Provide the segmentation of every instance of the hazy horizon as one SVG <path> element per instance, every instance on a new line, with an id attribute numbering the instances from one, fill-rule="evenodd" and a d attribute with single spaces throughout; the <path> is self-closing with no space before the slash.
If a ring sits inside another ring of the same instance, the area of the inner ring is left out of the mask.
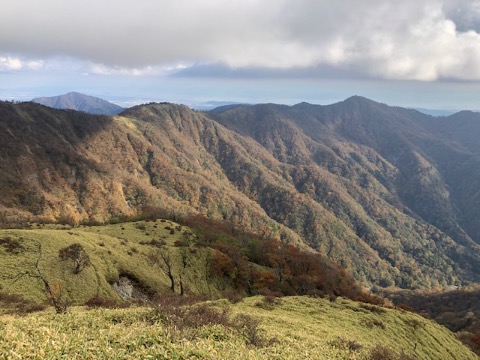
<path id="1" fill-rule="evenodd" d="M 190 104 L 211 101 L 294 104 L 303 101 L 318 104 L 330 104 L 355 95 L 397 106 L 446 110 L 480 109 L 480 102 L 476 95 L 480 90 L 480 1 L 454 0 L 424 0 L 421 5 L 416 1 L 371 0 L 367 3 L 350 0 L 335 2 L 299 0 L 232 0 L 226 4 L 219 0 L 202 1 L 180 0 L 173 2 L 151 0 L 104 2 L 89 0 L 79 3 L 50 0 L 20 0 L 3 5 L 0 16 L 0 100 L 28 100 L 36 97 L 57 95 L 75 91 L 103 98 L 123 106 L 152 101 L 165 101 Z"/>

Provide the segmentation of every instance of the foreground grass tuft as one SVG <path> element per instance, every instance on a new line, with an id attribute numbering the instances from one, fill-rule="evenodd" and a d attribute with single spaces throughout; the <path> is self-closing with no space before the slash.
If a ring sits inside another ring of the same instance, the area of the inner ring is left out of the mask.
<path id="1" fill-rule="evenodd" d="M 339 297 L 335 303 L 325 299 L 302 297 L 287 297 L 271 308 L 265 309 L 257 305 L 262 297 L 253 297 L 234 304 L 224 300 L 183 304 L 168 299 L 170 305 L 152 308 L 140 307 L 117 309 L 75 307 L 70 309 L 70 314 L 54 315 L 51 310 L 19 317 L 10 315 L 0 316 L 0 358 L 38 359 L 42 358 L 95 359 L 365 359 L 478 359 L 475 355 L 459 342 L 447 329 L 413 314 L 390 310 L 380 313 L 371 312 L 360 307 L 357 303 Z M 375 319 L 385 324 L 385 328 L 363 326 L 362 324 Z M 267 341 L 258 346 L 251 341 L 256 335 Z M 413 326 L 416 321 L 421 322 L 422 326 Z"/>

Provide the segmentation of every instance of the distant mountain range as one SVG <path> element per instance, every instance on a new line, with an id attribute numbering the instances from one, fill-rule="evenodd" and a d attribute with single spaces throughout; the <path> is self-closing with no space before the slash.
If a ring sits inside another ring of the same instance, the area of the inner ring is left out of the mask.
<path id="1" fill-rule="evenodd" d="M 434 116 L 449 116 L 457 112 L 458 111 L 452 110 L 442 110 L 430 109 L 420 108 L 416 108 L 414 109 L 425 114 L 431 115 Z"/>
<path id="2" fill-rule="evenodd" d="M 206 101 L 208 102 L 189 103 L 185 103 L 187 106 L 195 110 L 208 111 L 215 109 L 219 107 L 227 106 L 232 105 L 237 105 L 244 104 L 239 102 L 225 101 Z"/>
<path id="3" fill-rule="evenodd" d="M 114 115 L 119 113 L 124 110 L 124 108 L 97 97 L 90 96 L 76 92 L 71 92 L 64 95 L 49 97 L 41 97 L 32 99 L 32 101 L 43 105 L 58 109 L 69 109 L 86 112 L 87 113 L 93 114 Z"/>
<path id="4" fill-rule="evenodd" d="M 91 96 L 76 92 L 71 92 L 63 95 L 48 97 L 40 97 L 32 99 L 32 101 L 50 107 L 60 109 L 70 109 L 94 114 L 115 115 L 126 109 L 124 108 L 100 98 Z M 182 103 L 195 110 L 208 111 L 225 106 L 246 104 L 232 101 L 207 101 L 205 102 L 188 102 Z M 453 114 L 457 111 L 451 110 L 440 110 L 421 108 L 415 108 L 414 110 L 433 116 L 448 116 Z"/>
<path id="5" fill-rule="evenodd" d="M 269 104 L 224 106 L 209 112 L 194 111 L 184 106 L 165 103 L 135 106 L 114 117 L 97 116 L 84 113 L 59 111 L 30 103 L 13 104 L 0 102 L 0 221 L 6 224 L 20 220 L 101 221 L 161 208 L 180 216 L 187 213 L 202 213 L 212 218 L 226 220 L 236 227 L 293 243 L 322 254 L 340 264 L 359 280 L 369 284 L 409 288 L 457 285 L 480 280 L 480 142 L 480 113 L 461 112 L 448 117 L 434 117 L 412 110 L 384 105 L 361 97 L 353 97 L 339 103 L 325 106 L 302 103 L 292 106 Z"/>

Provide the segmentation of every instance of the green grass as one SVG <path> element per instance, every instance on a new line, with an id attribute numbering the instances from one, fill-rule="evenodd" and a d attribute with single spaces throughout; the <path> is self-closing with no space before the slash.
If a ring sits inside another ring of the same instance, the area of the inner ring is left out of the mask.
<path id="1" fill-rule="evenodd" d="M 88 310 L 83 307 L 70 306 L 67 314 L 55 315 L 52 308 L 42 312 L 21 316 L 7 315 L 10 309 L 0 307 L 0 358 L 51 359 L 244 359 L 369 359 L 372 349 L 381 344 L 397 355 L 403 353 L 421 359 L 477 359 L 451 332 L 433 322 L 410 313 L 364 305 L 342 298 L 332 302 L 322 298 L 294 297 L 281 298 L 280 304 L 264 303 L 261 297 L 251 297 L 233 305 L 222 299 L 208 303 L 215 307 L 229 307 L 232 318 L 238 314 L 248 314 L 260 320 L 260 334 L 266 340 L 267 346 L 252 346 L 238 330 L 218 324 L 185 331 L 179 325 L 162 323 L 151 308 L 105 309 Z M 220 296 L 220 289 L 225 290 L 226 284 L 208 278 L 208 254 L 212 250 L 192 245 L 184 247 L 175 246 L 176 241 L 190 242 L 194 238 L 189 229 L 168 221 L 156 220 L 91 227 L 83 226 L 72 228 L 56 225 L 36 225 L 31 229 L 0 230 L 0 292 L 16 294 L 39 303 L 46 303 L 47 297 L 43 285 L 38 279 L 26 277 L 14 278 L 25 271 L 31 271 L 38 256 L 36 241 L 42 245 L 42 257 L 39 265 L 51 284 L 61 284 L 63 299 L 82 306 L 89 299 L 96 296 L 119 299 L 111 284 L 123 273 L 138 280 L 145 290 L 158 294 L 170 292 L 168 278 L 159 267 L 149 261 L 148 255 L 157 248 L 148 244 L 151 240 L 166 241 L 163 250 L 171 254 L 176 283 L 181 275 L 189 294 L 207 294 L 211 299 Z M 78 274 L 73 274 L 73 264 L 59 259 L 58 250 L 73 243 L 80 243 L 90 258 L 91 264 Z M 5 239 L 17 240 L 24 248 L 20 251 L 14 251 L 6 245 L 13 242 Z M 182 253 L 188 265 L 183 267 Z"/>
<path id="2" fill-rule="evenodd" d="M 422 359 L 476 359 L 475 355 L 465 349 L 464 345 L 451 333 L 445 328 L 414 314 L 391 309 L 386 309 L 379 313 L 365 309 L 360 304 L 339 297 L 335 302 L 330 302 L 324 299 L 313 299 L 305 297 L 284 298 L 282 305 L 273 311 L 267 312 L 258 307 L 253 306 L 257 300 L 253 298 L 248 298 L 238 306 L 240 310 L 256 316 L 262 316 L 264 326 L 268 333 L 280 339 L 282 343 L 288 342 L 290 348 L 296 348 L 298 352 L 316 350 L 319 355 L 322 349 L 327 354 L 331 353 L 334 358 L 340 353 L 350 358 L 360 358 L 365 355 L 365 351 L 345 351 L 342 347 L 346 340 L 358 343 L 366 350 L 380 344 L 398 353 L 403 352 L 408 355 L 415 356 Z"/>
<path id="3" fill-rule="evenodd" d="M 193 237 L 188 229 L 172 222 L 158 220 L 91 227 L 83 226 L 71 229 L 65 226 L 51 225 L 42 226 L 36 225 L 31 229 L 25 230 L 21 229 L 0 230 L 0 239 L 8 238 L 17 239 L 26 249 L 18 254 L 8 252 L 4 246 L 0 246 L 0 291 L 16 294 L 38 302 L 43 302 L 47 299 L 42 283 L 38 279 L 26 277 L 14 279 L 21 272 L 34 270 L 34 264 L 38 255 L 35 240 L 42 244 L 42 258 L 39 264 L 51 284 L 61 284 L 63 298 L 74 304 L 81 305 L 94 296 L 118 298 L 118 294 L 113 289 L 111 284 L 117 281 L 120 275 L 127 274 L 138 281 L 145 290 L 151 293 L 169 292 L 170 281 L 157 265 L 152 265 L 147 256 L 158 249 L 154 246 L 146 244 L 153 239 L 166 242 L 164 249 L 171 254 L 174 274 L 177 282 L 180 275 L 189 293 L 204 294 L 210 296 L 219 296 L 219 290 L 207 277 L 207 257 L 209 249 L 194 246 L 184 247 L 174 247 L 175 240 L 187 241 Z M 78 274 L 73 274 L 73 263 L 59 259 L 57 251 L 73 243 L 80 243 L 88 254 L 91 264 Z M 188 266 L 184 267 L 181 261 L 182 251 L 188 259 Z"/>
<path id="4" fill-rule="evenodd" d="M 257 306 L 262 297 L 252 297 L 233 305 L 225 301 L 210 302 L 212 306 L 220 307 L 229 306 L 233 314 L 246 313 L 260 320 L 260 334 L 267 339 L 275 339 L 269 344 L 262 347 L 251 346 L 239 332 L 219 325 L 204 326 L 193 331 L 183 332 L 171 325 L 167 326 L 159 321 L 150 308 L 108 309 L 87 310 L 81 307 L 71 308 L 69 314 L 55 316 L 51 310 L 22 317 L 4 315 L 0 317 L 0 358 L 42 359 L 46 358 L 57 359 L 63 358 L 74 359 L 369 359 L 372 348 L 380 344 L 397 354 L 401 353 L 421 359 L 478 359 L 468 350 L 447 329 L 413 314 L 390 310 L 378 314 L 362 308 L 357 303 L 339 298 L 334 303 L 324 299 L 301 297 L 289 297 L 281 299 L 281 303 L 268 310 Z M 374 320 L 384 323 L 384 329 L 377 326 L 369 327 L 364 324 Z M 355 348 L 349 349 L 348 344 L 357 344 Z"/>

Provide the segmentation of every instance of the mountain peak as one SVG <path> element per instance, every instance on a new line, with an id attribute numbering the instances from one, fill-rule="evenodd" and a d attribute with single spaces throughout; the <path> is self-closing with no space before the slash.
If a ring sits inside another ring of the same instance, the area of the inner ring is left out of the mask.
<path id="1" fill-rule="evenodd" d="M 480 117 L 480 113 L 478 112 L 467 110 L 464 110 L 457 112 L 449 116 L 449 118 L 454 119 L 460 118 L 465 119 L 477 119 Z"/>
<path id="2" fill-rule="evenodd" d="M 49 107 L 60 109 L 68 109 L 86 112 L 88 113 L 95 114 L 112 115 L 117 114 L 124 110 L 123 108 L 100 98 L 76 92 L 69 92 L 69 93 L 62 95 L 50 97 L 41 97 L 32 99 L 32 101 Z"/>
<path id="3" fill-rule="evenodd" d="M 355 95 L 348 98 L 341 102 L 339 102 L 343 104 L 362 105 L 376 105 L 374 106 L 382 105 L 386 105 L 367 98 L 362 96 Z"/>

